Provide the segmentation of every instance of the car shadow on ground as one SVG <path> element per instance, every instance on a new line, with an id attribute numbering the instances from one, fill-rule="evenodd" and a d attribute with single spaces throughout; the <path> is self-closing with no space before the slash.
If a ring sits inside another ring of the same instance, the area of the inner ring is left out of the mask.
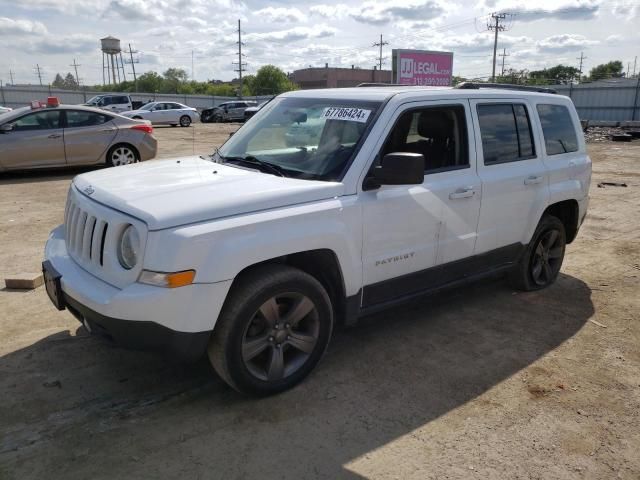
<path id="1" fill-rule="evenodd" d="M 77 175 L 91 171 L 105 168 L 105 165 L 93 165 L 95 166 L 72 167 L 48 168 L 44 169 L 16 171 L 4 172 L 0 172 L 0 186 L 4 184 L 16 184 L 31 183 L 48 182 L 54 180 L 70 180 Z"/>
<path id="2" fill-rule="evenodd" d="M 0 390 L 6 393 L 0 408 L 0 462 L 22 479 L 47 473 L 50 479 L 65 476 L 72 463 L 74 475 L 100 479 L 103 474 L 85 449 L 113 460 L 110 477 L 170 478 L 180 471 L 188 478 L 252 478 L 256 476 L 286 478 L 362 478 L 345 465 L 478 397 L 573 337 L 594 313 L 590 289 L 581 280 L 562 274 L 554 286 L 539 292 L 514 292 L 500 280 L 489 280 L 412 303 L 362 319 L 358 326 L 336 331 L 326 356 L 311 377 L 292 390 L 270 398 L 252 399 L 237 394 L 216 377 L 206 361 L 190 365 L 173 364 L 151 354 L 127 351 L 88 335 L 81 327 L 74 337 L 63 331 L 0 358 Z M 524 384 L 522 395 L 530 396 Z"/>

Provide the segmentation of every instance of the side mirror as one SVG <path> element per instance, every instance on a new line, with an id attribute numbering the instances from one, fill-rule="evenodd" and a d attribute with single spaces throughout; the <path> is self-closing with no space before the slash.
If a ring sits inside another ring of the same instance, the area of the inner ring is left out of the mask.
<path id="1" fill-rule="evenodd" d="M 4 124 L 0 126 L 0 132 L 5 133 L 7 133 L 13 130 L 14 126 L 13 124 L 9 123 L 8 124 Z"/>
<path id="2" fill-rule="evenodd" d="M 373 176 L 368 178 L 369 184 L 386 185 L 416 185 L 424 183 L 425 158 L 422 154 L 403 152 L 386 154 L 378 166 L 373 169 Z"/>

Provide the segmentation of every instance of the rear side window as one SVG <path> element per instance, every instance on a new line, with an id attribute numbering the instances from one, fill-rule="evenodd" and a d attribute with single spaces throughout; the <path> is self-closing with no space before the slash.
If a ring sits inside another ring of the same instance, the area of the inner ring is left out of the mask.
<path id="1" fill-rule="evenodd" d="M 477 106 L 483 148 L 484 164 L 488 165 L 523 160 L 535 157 L 535 153 L 529 117 L 525 106 L 521 104 L 486 104 Z"/>
<path id="2" fill-rule="evenodd" d="M 567 108 L 561 105 L 539 104 L 537 108 L 543 131 L 545 142 L 545 146 L 547 155 L 554 155 L 578 151 L 578 141 L 574 124 Z"/>

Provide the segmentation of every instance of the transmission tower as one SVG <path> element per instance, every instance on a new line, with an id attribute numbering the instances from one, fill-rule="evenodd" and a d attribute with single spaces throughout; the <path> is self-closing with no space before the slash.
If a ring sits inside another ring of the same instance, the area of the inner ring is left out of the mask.
<path id="1" fill-rule="evenodd" d="M 388 45 L 389 43 L 383 41 L 383 36 L 381 33 L 380 37 L 380 41 L 373 44 L 372 46 L 377 47 L 379 47 L 379 70 L 382 70 L 383 58 L 382 54 L 382 50 L 383 46 Z"/>
<path id="2" fill-rule="evenodd" d="M 503 48 L 503 53 L 498 55 L 502 57 L 501 76 L 502 77 L 504 76 L 505 68 L 505 57 L 511 56 L 508 54 L 506 54 L 506 50 L 507 49 Z"/>
<path id="3" fill-rule="evenodd" d="M 42 79 L 42 74 L 41 69 L 39 65 L 38 63 L 35 68 L 36 72 L 37 77 L 38 75 L 40 86 L 43 86 Z"/>
<path id="4" fill-rule="evenodd" d="M 73 64 L 69 65 L 70 66 L 74 67 L 75 71 L 76 83 L 78 88 L 80 88 L 80 82 L 78 74 L 78 67 L 82 65 L 78 64 L 77 63 L 75 58 L 73 61 Z"/>
<path id="5" fill-rule="evenodd" d="M 508 29 L 504 24 L 505 20 L 513 15 L 511 13 L 492 13 L 490 19 L 490 20 L 487 24 L 487 30 L 494 31 L 493 63 L 492 70 L 492 82 L 495 82 L 495 78 L 496 60 L 497 53 L 498 33 L 501 31 L 505 31 Z"/>
<path id="6" fill-rule="evenodd" d="M 137 92 L 137 78 L 135 68 L 135 64 L 140 62 L 139 58 L 134 59 L 133 54 L 138 52 L 137 50 L 133 50 L 130 43 L 128 45 L 129 49 L 124 51 L 126 52 L 124 53 L 128 53 L 130 57 L 129 61 L 125 60 L 125 63 L 130 63 L 132 68 L 132 71 L 134 79 L 134 91 Z"/>
<path id="7" fill-rule="evenodd" d="M 579 58 L 575 58 L 580 61 L 579 66 L 579 80 L 583 79 L 582 78 L 583 61 L 587 59 L 588 58 L 584 56 L 583 52 L 581 52 L 581 56 Z"/>
<path id="8" fill-rule="evenodd" d="M 239 67 L 233 71 L 239 72 L 239 97 L 242 98 L 243 81 L 242 77 L 242 73 L 246 68 L 247 64 L 242 62 L 242 57 L 244 56 L 242 53 L 242 46 L 244 45 L 241 39 L 241 22 L 239 18 L 238 23 L 238 31 L 237 29 L 238 37 L 238 62 L 232 62 Z"/>

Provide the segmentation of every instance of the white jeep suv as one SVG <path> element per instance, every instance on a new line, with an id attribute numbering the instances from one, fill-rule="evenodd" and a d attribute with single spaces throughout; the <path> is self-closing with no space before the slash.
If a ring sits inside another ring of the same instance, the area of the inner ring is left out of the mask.
<path id="1" fill-rule="evenodd" d="M 185 357 L 197 357 L 207 352 L 216 371 L 235 389 L 251 394 L 271 394 L 291 387 L 310 374 L 326 350 L 335 323 L 352 324 L 359 317 L 429 292 L 504 270 L 519 289 L 534 290 L 553 284 L 561 268 L 566 244 L 572 243 L 586 215 L 591 169 L 578 117 L 569 97 L 522 90 L 471 88 L 378 87 L 300 91 L 283 94 L 271 101 L 210 157 L 184 157 L 80 174 L 71 182 L 63 224 L 50 234 L 43 264 L 48 295 L 59 309 L 67 308 L 92 332 L 106 335 L 123 345 L 164 350 Z M 321 134 L 311 144 L 290 146 L 285 137 L 291 126 L 303 124 L 321 110 Z"/>

